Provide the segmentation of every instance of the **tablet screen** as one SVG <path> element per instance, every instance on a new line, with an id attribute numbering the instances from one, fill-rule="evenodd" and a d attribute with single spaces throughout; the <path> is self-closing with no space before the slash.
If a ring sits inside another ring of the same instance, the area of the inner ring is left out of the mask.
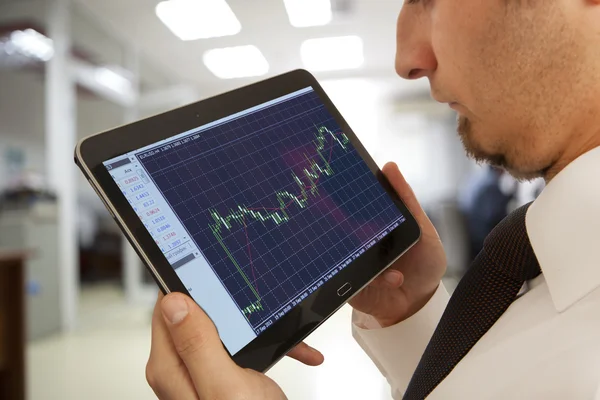
<path id="1" fill-rule="evenodd" d="M 304 89 L 105 162 L 105 166 L 189 292 L 213 320 L 228 351 L 234 355 L 332 277 L 406 220 L 312 88 Z"/>

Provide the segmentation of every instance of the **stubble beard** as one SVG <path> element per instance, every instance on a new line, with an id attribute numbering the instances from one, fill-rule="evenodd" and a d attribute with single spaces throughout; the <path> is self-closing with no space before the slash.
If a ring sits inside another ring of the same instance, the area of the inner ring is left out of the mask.
<path id="1" fill-rule="evenodd" d="M 459 116 L 457 129 L 459 137 L 462 143 L 468 157 L 474 160 L 479 164 L 488 164 L 494 167 L 501 168 L 505 170 L 519 182 L 528 181 L 544 176 L 546 170 L 538 171 L 525 171 L 509 164 L 505 155 L 500 153 L 491 153 L 486 151 L 475 141 L 473 128 L 471 120 L 467 117 L 463 116 Z"/>
<path id="2" fill-rule="evenodd" d="M 482 149 L 473 139 L 473 127 L 470 119 L 464 116 L 458 116 L 458 125 L 457 129 L 459 137 L 468 156 L 478 163 L 486 163 L 495 167 L 506 168 L 506 160 L 504 156 L 499 154 L 491 154 Z"/>

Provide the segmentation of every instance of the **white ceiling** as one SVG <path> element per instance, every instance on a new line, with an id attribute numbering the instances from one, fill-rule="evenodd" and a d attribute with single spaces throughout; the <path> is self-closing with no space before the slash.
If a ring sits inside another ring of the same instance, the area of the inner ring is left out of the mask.
<path id="1" fill-rule="evenodd" d="M 365 49 L 365 65 L 359 70 L 321 74 L 316 75 L 320 79 L 366 76 L 386 79 L 394 77 L 395 35 L 396 18 L 402 4 L 401 0 L 349 0 L 353 10 L 347 14 L 339 15 L 330 25 L 310 28 L 295 28 L 290 25 L 282 0 L 227 0 L 242 25 L 242 31 L 234 36 L 186 42 L 179 40 L 156 16 L 155 7 L 159 0 L 77 0 L 108 29 L 130 44 L 135 45 L 144 56 L 176 76 L 179 80 L 197 85 L 204 92 L 227 90 L 262 78 L 241 79 L 226 81 L 215 78 L 202 62 L 202 52 L 212 48 L 251 44 L 258 46 L 270 63 L 270 75 L 278 74 L 292 69 L 303 67 L 299 55 L 300 43 L 309 38 L 354 34 L 363 37 Z M 405 90 L 428 88 L 425 82 L 409 83 L 398 78 L 393 80 L 399 89 Z"/>

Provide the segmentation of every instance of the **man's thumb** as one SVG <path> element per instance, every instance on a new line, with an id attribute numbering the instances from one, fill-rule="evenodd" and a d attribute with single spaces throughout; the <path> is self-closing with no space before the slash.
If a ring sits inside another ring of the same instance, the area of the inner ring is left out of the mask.
<path id="1" fill-rule="evenodd" d="M 200 386 L 204 383 L 195 381 L 200 380 L 213 378 L 214 371 L 231 366 L 233 362 L 223 346 L 213 322 L 199 306 L 189 297 L 180 293 L 171 293 L 163 298 L 161 302 L 161 310 L 172 339 L 175 348 L 180 357 L 186 365 L 196 386 Z"/>
<path id="2" fill-rule="evenodd" d="M 383 167 L 382 171 L 396 192 L 416 219 L 421 223 L 423 218 L 427 218 L 412 189 L 404 177 L 395 163 L 389 162 Z"/>

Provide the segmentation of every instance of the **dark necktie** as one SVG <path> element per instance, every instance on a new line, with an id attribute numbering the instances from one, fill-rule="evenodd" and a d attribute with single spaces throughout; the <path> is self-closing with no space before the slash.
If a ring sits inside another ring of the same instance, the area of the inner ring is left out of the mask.
<path id="1" fill-rule="evenodd" d="M 420 400 L 425 399 L 503 314 L 517 297 L 520 290 L 525 282 L 538 276 L 541 272 L 539 265 L 532 248 L 526 231 L 525 217 L 531 203 L 516 210 L 503 220 L 490 234 L 485 241 L 483 250 L 476 258 L 454 292 L 419 363 L 404 395 L 403 400 Z"/>

